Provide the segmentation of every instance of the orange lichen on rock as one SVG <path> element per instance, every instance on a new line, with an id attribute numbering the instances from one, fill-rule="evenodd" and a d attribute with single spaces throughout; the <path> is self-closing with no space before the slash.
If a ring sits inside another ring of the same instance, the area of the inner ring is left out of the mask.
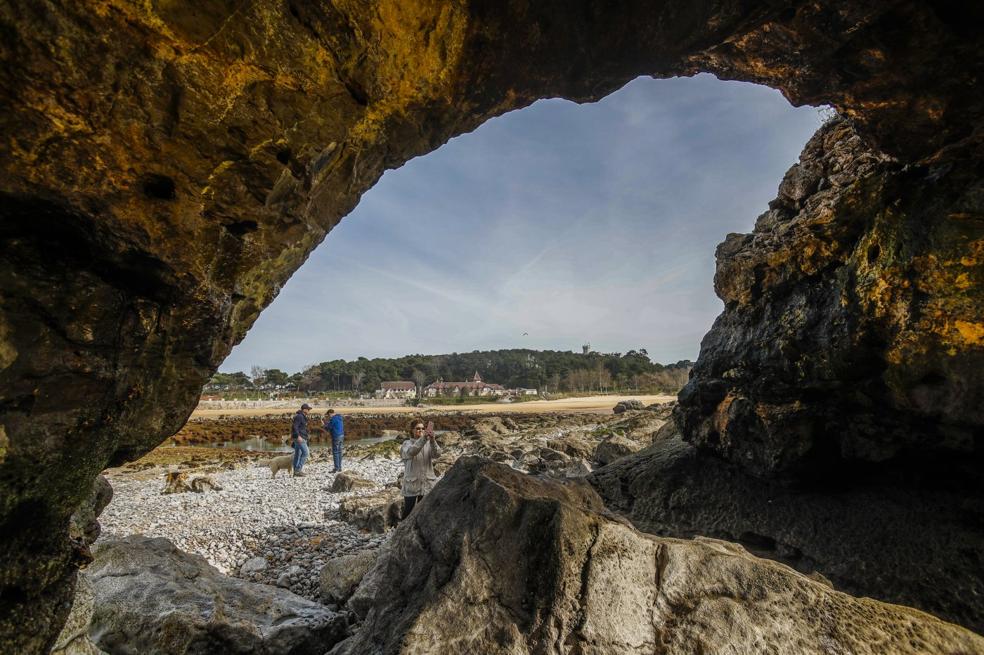
<path id="1" fill-rule="evenodd" d="M 977 323 L 960 320 L 954 321 L 954 327 L 962 340 L 967 345 L 973 345 L 975 346 L 984 345 L 984 323 Z"/>

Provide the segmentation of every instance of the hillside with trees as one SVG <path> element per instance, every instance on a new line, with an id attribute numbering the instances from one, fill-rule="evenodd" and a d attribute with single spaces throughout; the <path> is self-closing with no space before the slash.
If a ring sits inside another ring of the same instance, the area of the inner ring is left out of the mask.
<path id="1" fill-rule="evenodd" d="M 693 362 L 686 360 L 667 365 L 653 362 L 644 348 L 623 353 L 577 353 L 569 351 L 541 351 L 525 349 L 511 349 L 437 355 L 410 355 L 397 358 L 359 358 L 353 361 L 335 360 L 312 365 L 292 375 L 278 369 L 264 369 L 254 366 L 249 375 L 242 372 L 215 374 L 203 391 L 210 392 L 287 389 L 310 393 L 331 392 L 372 393 L 388 380 L 409 380 L 421 387 L 440 379 L 447 381 L 469 380 L 477 371 L 485 381 L 500 384 L 508 388 L 533 388 L 545 393 L 580 393 L 622 391 L 645 392 L 677 392 L 685 383 Z"/>

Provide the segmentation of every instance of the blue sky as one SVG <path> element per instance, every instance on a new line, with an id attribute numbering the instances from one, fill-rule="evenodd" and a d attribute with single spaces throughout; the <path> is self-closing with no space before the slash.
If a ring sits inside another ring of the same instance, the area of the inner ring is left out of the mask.
<path id="1" fill-rule="evenodd" d="M 604 353 L 646 348 L 653 360 L 666 363 L 697 357 L 700 341 L 724 306 L 713 292 L 714 250 L 728 232 L 749 232 L 820 120 L 816 108 L 792 108 L 776 90 L 701 75 L 667 80 L 637 79 L 598 103 L 580 105 L 562 100 L 545 100 L 490 121 L 429 154 L 386 173 L 293 276 L 219 370 L 248 372 L 253 365 L 295 372 L 320 361 L 509 348 L 579 350 L 583 342 Z"/>

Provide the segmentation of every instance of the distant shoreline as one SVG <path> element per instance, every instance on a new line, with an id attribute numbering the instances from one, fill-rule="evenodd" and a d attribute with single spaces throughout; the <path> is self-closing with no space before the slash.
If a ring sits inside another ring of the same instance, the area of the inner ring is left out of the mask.
<path id="1" fill-rule="evenodd" d="M 617 403 L 624 400 L 638 400 L 646 405 L 677 400 L 675 395 L 661 394 L 652 395 L 608 395 L 533 401 L 517 403 L 489 403 L 450 405 L 436 405 L 430 406 L 423 404 L 417 407 L 405 406 L 376 407 L 338 406 L 338 411 L 344 414 L 403 414 L 450 413 L 460 412 L 484 414 L 570 412 L 581 413 L 610 413 Z M 279 408 L 196 409 L 192 414 L 192 418 L 208 418 L 222 416 L 278 416 L 295 409 L 295 404 L 285 403 Z M 319 413 L 333 405 L 326 403 L 313 403 L 313 413 Z"/>

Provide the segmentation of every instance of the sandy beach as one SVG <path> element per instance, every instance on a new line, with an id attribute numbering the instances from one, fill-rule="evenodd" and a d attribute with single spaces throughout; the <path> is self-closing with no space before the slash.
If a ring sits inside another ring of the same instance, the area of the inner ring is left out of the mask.
<path id="1" fill-rule="evenodd" d="M 336 406 L 343 414 L 412 414 L 430 411 L 441 412 L 468 412 L 492 414 L 570 412 L 599 413 L 610 412 L 619 401 L 635 399 L 646 405 L 677 400 L 675 395 L 645 395 L 627 396 L 601 395 L 584 397 L 533 401 L 518 403 L 489 403 L 450 405 L 390 406 L 383 407 L 363 406 Z M 297 407 L 297 402 L 278 403 L 276 407 L 215 409 L 196 409 L 191 416 L 202 418 L 222 416 L 275 416 Z M 310 400 L 316 412 L 331 406 L 326 403 L 320 405 Z"/>

